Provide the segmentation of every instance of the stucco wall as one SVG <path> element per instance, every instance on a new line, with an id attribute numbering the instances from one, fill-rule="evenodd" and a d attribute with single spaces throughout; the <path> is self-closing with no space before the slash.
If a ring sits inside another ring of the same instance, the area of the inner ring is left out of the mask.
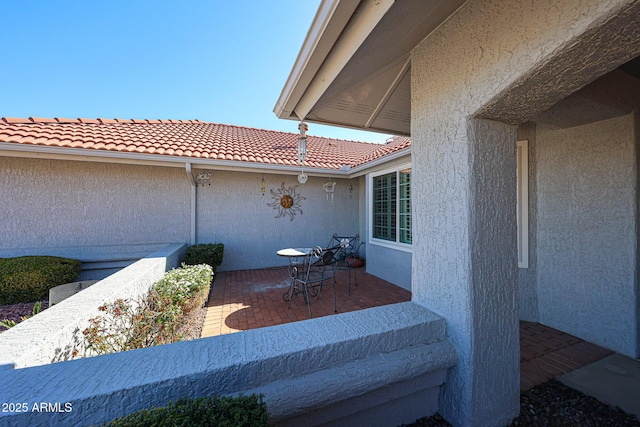
<path id="1" fill-rule="evenodd" d="M 197 202 L 198 206 L 197 237 L 198 243 L 220 242 L 225 244 L 225 255 L 220 271 L 268 267 L 288 264 L 288 259 L 277 256 L 277 250 L 289 247 L 300 247 L 325 246 L 329 244 L 333 233 L 355 234 L 359 232 L 358 213 L 359 186 L 357 180 L 314 177 L 309 177 L 305 184 L 299 184 L 295 175 L 285 175 L 215 171 L 211 171 L 211 186 L 206 185 L 198 188 Z M 286 215 L 276 219 L 277 214 L 285 211 L 279 204 L 283 181 L 286 194 L 294 194 L 298 202 L 291 211 L 296 213 L 293 217 Z M 336 182 L 332 199 L 323 188 L 324 183 Z M 260 190 L 263 177 L 265 182 L 265 194 Z M 274 201 L 278 201 L 276 210 L 270 206 Z M 272 191 L 278 196 L 273 196 Z"/>
<path id="2" fill-rule="evenodd" d="M 367 272 L 405 289 L 411 291 L 411 273 L 412 253 L 393 249 L 377 245 L 369 244 L 367 260 Z"/>
<path id="3" fill-rule="evenodd" d="M 184 169 L 56 160 L 1 157 L 0 165 L 0 256 L 6 257 L 27 254 L 47 254 L 69 256 L 81 259 L 93 259 L 106 255 L 116 257 L 127 251 L 128 246 L 134 247 L 132 251 L 142 256 L 159 247 L 158 243 L 183 243 L 189 240 L 189 185 Z M 111 251 L 108 247 L 118 248 Z"/>
<path id="4" fill-rule="evenodd" d="M 403 288 L 411 291 L 412 252 L 405 249 L 399 249 L 394 247 L 393 243 L 386 244 L 385 242 L 381 244 L 371 239 L 370 233 L 371 231 L 370 225 L 372 214 L 372 195 L 370 190 L 365 196 L 361 205 L 363 219 L 362 226 L 363 224 L 364 235 L 363 239 L 366 243 L 366 268 L 368 273 L 372 274 Z M 371 168 L 366 176 L 366 182 L 370 182 L 370 174 L 382 171 L 393 170 L 400 167 L 404 167 L 411 164 L 411 156 L 407 155 L 402 157 Z"/>
<path id="5" fill-rule="evenodd" d="M 538 125 L 537 140 L 538 174 L 538 277 L 540 322 L 636 358 L 638 321 L 634 302 L 637 297 L 635 282 L 636 244 L 636 164 L 633 114 L 623 117 L 563 130 Z"/>
<path id="6" fill-rule="evenodd" d="M 529 221 L 528 228 L 528 268 L 518 268 L 519 312 L 520 319 L 535 322 L 539 322 L 538 303 L 537 276 L 537 199 L 536 195 L 537 189 L 537 184 L 535 179 L 537 168 L 536 143 L 536 125 L 532 122 L 527 122 L 517 128 L 517 140 L 528 140 L 528 217 Z"/>
<path id="7" fill-rule="evenodd" d="M 0 257 L 40 254 L 64 256 L 85 260 L 135 259 L 161 247 L 163 243 L 189 243 L 191 218 L 190 185 L 184 168 L 160 167 L 89 162 L 3 157 L 0 172 L 0 214 L 3 220 L 0 226 Z M 197 243 L 221 242 L 225 244 L 225 258 L 220 270 L 248 269 L 285 265 L 287 260 L 276 255 L 276 251 L 284 247 L 327 245 L 333 233 L 351 234 L 360 233 L 359 216 L 360 180 L 309 177 L 307 184 L 299 185 L 296 175 L 286 175 L 217 171 L 194 170 L 194 175 L 201 172 L 212 172 L 211 185 L 197 186 Z M 295 215 L 274 218 L 285 209 L 268 206 L 276 200 L 270 191 L 279 195 L 289 192 L 294 185 L 298 202 L 294 207 Z M 332 200 L 322 186 L 329 181 L 336 181 Z M 261 192 L 262 177 L 265 181 L 265 194 Z M 286 192 L 281 186 L 284 181 Z"/>
<path id="8" fill-rule="evenodd" d="M 515 230 L 515 125 L 512 131 L 496 122 L 519 124 L 629 59 L 638 51 L 634 40 L 636 8 L 632 1 L 587 1 L 555 2 L 553 8 L 543 2 L 529 2 L 515 6 L 506 1 L 470 0 L 411 52 L 411 128 L 414 171 L 414 255 L 412 285 L 413 300 L 433 309 L 447 318 L 451 337 L 461 361 L 451 372 L 441 398 L 440 412 L 455 425 L 505 425 L 518 411 L 518 298 Z"/>
<path id="9" fill-rule="evenodd" d="M 27 408 L 0 412 L 0 426 L 66 425 L 73 426 L 99 425 L 137 410 L 158 406 L 186 397 L 263 393 L 272 424 L 289 426 L 312 425 L 351 425 L 391 426 L 410 423 L 437 410 L 438 393 L 447 371 L 456 361 L 455 351 L 446 336 L 446 322 L 440 317 L 413 302 L 402 303 L 226 335 L 20 369 L 0 368 L 0 402 L 25 404 Z M 33 405 L 41 402 L 70 406 L 69 412 L 32 412 Z"/>

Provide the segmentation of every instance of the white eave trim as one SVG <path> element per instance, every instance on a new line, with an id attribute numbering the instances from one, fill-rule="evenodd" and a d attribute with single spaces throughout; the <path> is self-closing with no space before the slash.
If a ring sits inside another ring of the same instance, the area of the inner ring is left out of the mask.
<path id="1" fill-rule="evenodd" d="M 284 86 L 280 96 L 274 108 L 276 115 L 281 118 L 287 118 L 292 114 L 295 103 L 292 99 L 293 93 L 303 91 L 308 83 L 302 84 L 304 74 L 308 75 L 306 79 L 310 81 L 315 74 L 349 19 L 345 19 L 343 23 L 337 23 L 338 19 L 332 19 L 339 8 L 337 16 L 349 17 L 358 4 L 359 0 L 342 1 L 338 0 L 323 0 L 318 9 L 288 78 Z M 315 61 L 312 65 L 312 57 Z M 291 101 L 294 105 L 290 106 Z"/>
<path id="2" fill-rule="evenodd" d="M 232 160 L 206 159 L 189 157 L 127 152 L 118 152 L 80 148 L 57 147 L 34 145 L 25 145 L 12 143 L 0 142 L 0 156 L 11 157 L 34 158 L 77 161 L 116 163 L 165 167 L 175 167 L 184 168 L 185 163 L 190 163 L 195 167 L 203 169 L 257 172 L 266 172 L 295 175 L 300 174 L 301 166 L 297 165 L 284 165 Z M 305 167 L 304 172 L 310 176 L 331 176 L 348 177 L 350 170 L 340 170 L 324 168 Z"/>
<path id="3" fill-rule="evenodd" d="M 299 119 L 303 120 L 393 4 L 395 0 L 327 0 L 322 2 L 314 21 L 274 110 L 278 118 L 290 118 L 294 112 Z M 353 11 L 359 3 L 363 3 L 356 21 L 345 27 L 350 21 Z M 319 46 L 329 50 L 328 54 L 320 51 Z M 343 10 L 336 10 L 343 5 Z"/>

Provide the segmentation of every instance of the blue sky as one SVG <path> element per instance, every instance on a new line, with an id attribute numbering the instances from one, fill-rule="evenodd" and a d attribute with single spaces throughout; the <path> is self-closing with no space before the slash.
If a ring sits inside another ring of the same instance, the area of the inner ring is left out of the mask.
<path id="1" fill-rule="evenodd" d="M 297 132 L 297 122 L 276 118 L 273 109 L 309 29 L 321 0 L 253 0 L 237 1 L 207 0 L 51 1 L 22 0 L 2 2 L 0 13 L 0 117 L 30 117 L 172 119 L 197 119 L 218 123 Z M 310 124 L 309 134 L 382 143 L 389 136 Z"/>

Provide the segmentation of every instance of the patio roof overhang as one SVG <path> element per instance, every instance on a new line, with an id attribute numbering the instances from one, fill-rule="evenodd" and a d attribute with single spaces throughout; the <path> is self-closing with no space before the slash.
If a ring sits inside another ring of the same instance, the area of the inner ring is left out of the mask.
<path id="1" fill-rule="evenodd" d="M 399 135 L 410 135 L 410 51 L 464 4 L 466 0 L 323 0 L 274 110 L 279 118 L 312 122 Z"/>

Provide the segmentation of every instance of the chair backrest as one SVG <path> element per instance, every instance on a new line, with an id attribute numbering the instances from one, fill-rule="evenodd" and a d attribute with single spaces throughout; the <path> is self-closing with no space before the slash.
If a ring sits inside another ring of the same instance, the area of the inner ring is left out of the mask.
<path id="1" fill-rule="evenodd" d="M 322 262 L 324 265 L 328 265 L 334 262 L 334 253 L 332 250 L 328 249 L 326 249 L 323 254 L 322 257 Z"/>
<path id="2" fill-rule="evenodd" d="M 334 265 L 336 261 L 334 252 L 335 248 L 324 248 L 317 246 L 312 249 L 309 254 L 304 257 L 302 269 L 297 271 L 304 271 L 304 275 L 305 281 L 309 281 L 310 277 L 315 277 L 319 280 L 324 280 L 332 274 Z M 313 276 L 311 272 L 315 272 Z M 320 276 L 316 275 L 320 272 Z"/>
<path id="3" fill-rule="evenodd" d="M 361 244 L 359 244 L 359 234 L 355 234 L 354 236 L 341 236 L 336 233 L 334 233 L 328 246 L 331 248 L 333 247 L 338 248 L 338 252 L 343 252 L 346 256 L 357 255 Z"/>

